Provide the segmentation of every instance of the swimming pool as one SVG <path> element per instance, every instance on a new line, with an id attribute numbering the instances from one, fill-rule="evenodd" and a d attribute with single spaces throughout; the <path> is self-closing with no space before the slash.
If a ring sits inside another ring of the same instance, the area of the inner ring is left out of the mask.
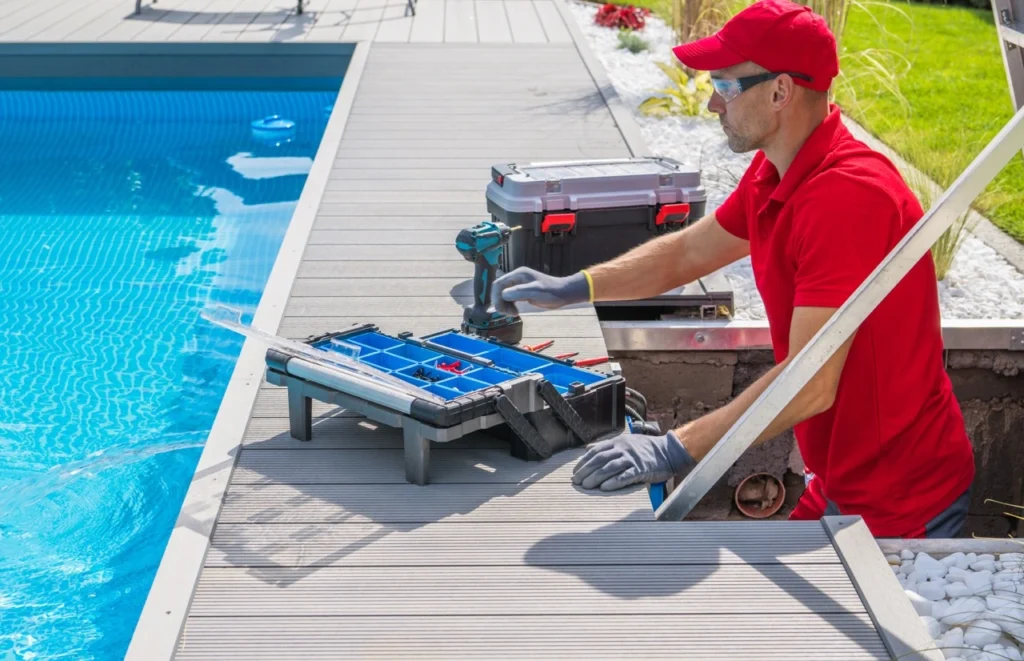
<path id="1" fill-rule="evenodd" d="M 0 661 L 40 659 L 111 660 L 122 659 L 243 342 L 241 337 L 200 319 L 202 308 L 222 303 L 245 310 L 247 322 L 254 313 L 326 125 L 336 91 L 0 91 L 0 366 L 5 374 L 0 392 Z M 251 122 L 275 114 L 294 122 L 294 130 L 255 132 Z"/>

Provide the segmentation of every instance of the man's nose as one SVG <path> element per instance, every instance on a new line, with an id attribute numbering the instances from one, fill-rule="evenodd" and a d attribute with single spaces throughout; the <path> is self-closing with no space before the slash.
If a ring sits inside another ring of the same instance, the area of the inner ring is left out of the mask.
<path id="1" fill-rule="evenodd" d="M 708 110 L 717 114 L 724 114 L 726 110 L 726 104 L 724 98 L 719 95 L 717 91 L 713 91 L 708 102 Z"/>

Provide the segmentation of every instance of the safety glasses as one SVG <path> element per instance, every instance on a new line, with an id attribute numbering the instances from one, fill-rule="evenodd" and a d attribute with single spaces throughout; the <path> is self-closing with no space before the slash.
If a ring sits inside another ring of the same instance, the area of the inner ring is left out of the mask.
<path id="1" fill-rule="evenodd" d="M 811 77 L 804 74 L 789 72 L 769 72 L 766 73 L 732 79 L 712 78 L 711 81 L 716 92 L 728 103 L 745 91 L 761 83 L 775 78 L 785 73 L 795 78 L 799 78 L 808 81 L 812 81 Z"/>

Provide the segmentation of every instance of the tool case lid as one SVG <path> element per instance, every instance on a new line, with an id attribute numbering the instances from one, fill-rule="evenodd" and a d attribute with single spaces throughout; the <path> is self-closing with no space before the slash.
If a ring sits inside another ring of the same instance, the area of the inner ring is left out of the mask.
<path id="1" fill-rule="evenodd" d="M 629 158 L 542 162 L 523 165 L 509 164 L 492 166 L 492 180 L 487 187 L 487 199 L 508 212 L 541 213 L 547 211 L 593 209 L 706 201 L 706 193 L 701 183 L 699 171 L 666 157 L 635 157 Z"/>

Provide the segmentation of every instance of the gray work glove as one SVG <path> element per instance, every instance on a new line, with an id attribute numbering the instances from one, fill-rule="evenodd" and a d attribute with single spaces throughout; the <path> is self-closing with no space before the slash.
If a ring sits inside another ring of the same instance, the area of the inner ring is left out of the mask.
<path id="1" fill-rule="evenodd" d="M 543 309 L 555 309 L 578 303 L 590 301 L 590 286 L 585 275 L 581 272 L 565 277 L 557 277 L 548 275 L 527 267 L 520 267 L 496 279 L 492 286 L 491 299 L 494 308 L 501 314 L 515 316 L 519 314 L 514 302 L 522 301 Z"/>
<path id="2" fill-rule="evenodd" d="M 599 487 L 603 491 L 612 491 L 636 483 L 657 483 L 666 481 L 672 477 L 689 471 L 696 463 L 675 434 L 671 431 L 659 436 L 630 433 L 626 432 L 593 445 L 575 466 L 572 481 L 586 489 Z"/>

